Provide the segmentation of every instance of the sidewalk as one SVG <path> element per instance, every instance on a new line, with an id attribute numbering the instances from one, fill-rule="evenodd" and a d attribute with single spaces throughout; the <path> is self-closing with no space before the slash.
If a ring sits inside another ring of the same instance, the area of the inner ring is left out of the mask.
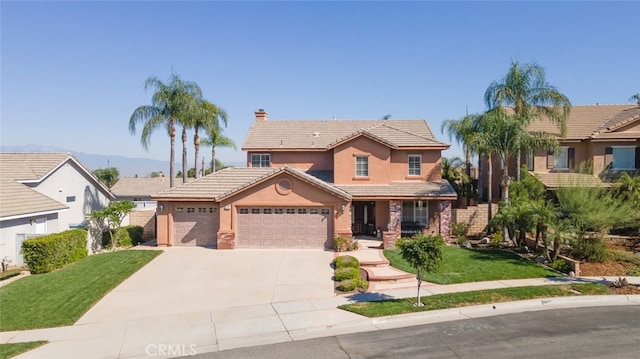
<path id="1" fill-rule="evenodd" d="M 593 296 L 540 299 L 485 305 L 376 318 L 367 318 L 338 309 L 338 305 L 356 302 L 396 298 L 414 297 L 417 290 L 415 286 L 372 292 L 341 295 L 322 299 L 281 302 L 259 305 L 202 311 L 166 316 L 145 317 L 119 322 L 106 322 L 55 328 L 0 333 L 0 343 L 13 343 L 48 339 L 49 344 L 23 354 L 16 358 L 62 358 L 70 356 L 88 358 L 146 358 L 152 356 L 171 357 L 243 347 L 368 331 L 520 312 L 587 306 L 640 305 L 640 295 Z M 611 281 L 618 278 L 591 278 L 545 278 L 495 281 L 450 285 L 423 284 L 421 295 L 428 295 L 485 289 L 524 286 Z M 640 284 L 640 277 L 626 277 L 630 283 Z M 166 355 L 158 355 L 162 349 Z"/>
<path id="2" fill-rule="evenodd" d="M 151 311 L 149 315 L 123 320 L 107 319 L 91 322 L 78 321 L 74 326 L 11 332 L 0 332 L 0 343 L 15 343 L 47 339 L 48 344 L 23 354 L 15 358 L 64 358 L 68 357 L 97 358 L 121 358 L 176 357 L 243 347 L 292 341 L 345 334 L 512 313 L 574 307 L 622 305 L 640 305 L 640 295 L 591 296 L 539 299 L 484 305 L 375 318 L 368 318 L 338 309 L 339 305 L 359 302 L 416 297 L 416 280 L 403 280 L 396 282 L 380 282 L 371 287 L 369 292 L 338 295 L 317 299 L 279 301 L 275 297 L 271 303 L 223 308 L 203 303 L 186 313 L 157 315 L 163 311 Z M 583 277 L 579 278 L 559 277 L 492 281 L 446 285 L 423 282 L 420 296 L 498 288 L 591 282 L 602 283 L 615 281 L 618 277 Z M 360 261 L 384 268 L 385 259 L 376 245 L 379 241 L 361 242 L 361 250 L 343 254 L 355 254 Z M 626 277 L 630 284 L 640 284 L 640 277 Z M 170 303 L 150 302 L 149 306 L 166 306 Z"/>

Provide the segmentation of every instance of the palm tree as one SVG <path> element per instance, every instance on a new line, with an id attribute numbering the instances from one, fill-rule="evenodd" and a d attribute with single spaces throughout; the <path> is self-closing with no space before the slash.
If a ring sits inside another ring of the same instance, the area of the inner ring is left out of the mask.
<path id="1" fill-rule="evenodd" d="M 485 93 L 485 102 L 490 110 L 504 106 L 512 106 L 515 114 L 525 127 L 535 120 L 545 117 L 558 126 L 562 137 L 566 134 L 566 122 L 570 112 L 571 106 L 569 99 L 545 80 L 545 68 L 535 63 L 520 64 L 512 60 L 511 65 L 508 72 L 500 82 L 493 82 L 487 89 Z M 516 179 L 520 180 L 521 151 L 526 148 L 520 146 L 517 150 L 516 163 Z"/>
<path id="2" fill-rule="evenodd" d="M 485 155 L 487 160 L 487 170 L 488 184 L 487 188 L 488 208 L 488 216 L 487 223 L 490 223 L 493 216 L 492 211 L 492 175 L 493 149 L 490 145 L 488 130 L 488 119 L 486 114 L 483 114 L 475 119 L 474 124 L 475 130 L 468 140 L 467 146 L 473 149 L 474 152 L 478 153 L 479 161 L 481 156 Z M 491 232 L 491 228 L 489 225 L 488 229 L 489 235 Z"/>
<path id="3" fill-rule="evenodd" d="M 237 145 L 231 138 L 227 137 L 222 134 L 222 129 L 218 126 L 212 126 L 206 128 L 208 138 L 201 140 L 201 145 L 206 146 L 211 146 L 212 150 L 211 155 L 212 155 L 211 168 L 212 173 L 216 171 L 216 166 L 215 151 L 216 147 L 225 147 L 230 148 L 237 149 Z"/>
<path id="4" fill-rule="evenodd" d="M 639 109 L 640 107 L 640 93 L 637 93 L 635 94 L 628 99 L 631 101 L 635 101 L 637 104 Z"/>
<path id="5" fill-rule="evenodd" d="M 469 115 L 469 114 L 457 120 L 449 119 L 442 122 L 441 131 L 442 133 L 447 132 L 450 140 L 454 137 L 458 144 L 462 144 L 465 154 L 465 172 L 467 179 L 471 179 L 471 162 L 472 150 L 469 145 L 471 137 L 476 130 L 475 126 L 477 119 L 480 115 L 476 114 Z M 467 194 L 470 194 L 470 188 L 467 188 Z M 468 205 L 469 198 L 468 196 L 467 201 Z M 472 182 L 468 181 L 468 185 Z"/>
<path id="6" fill-rule="evenodd" d="M 185 117 L 191 108 L 193 103 L 193 99 L 201 94 L 200 88 L 193 82 L 181 80 L 179 76 L 173 71 L 167 84 L 163 82 L 155 76 L 149 77 L 145 82 L 145 89 L 154 88 L 151 105 L 143 105 L 136 108 L 132 114 L 129 121 L 129 131 L 134 135 L 136 131 L 136 124 L 139 122 L 144 122 L 141 137 L 141 143 L 144 149 L 148 150 L 153 131 L 161 127 L 166 127 L 170 140 L 170 187 L 175 187 L 175 141 L 176 131 L 175 126 L 176 122 Z"/>
<path id="7" fill-rule="evenodd" d="M 195 165 L 195 177 L 200 179 L 201 172 L 198 168 L 198 160 L 200 156 L 199 153 L 201 142 L 199 135 L 199 129 L 203 128 L 207 129 L 212 128 L 220 128 L 220 122 L 222 122 L 226 128 L 227 122 L 227 114 L 225 110 L 218 106 L 204 99 L 201 103 L 201 110 L 195 118 L 192 124 L 194 128 Z"/>

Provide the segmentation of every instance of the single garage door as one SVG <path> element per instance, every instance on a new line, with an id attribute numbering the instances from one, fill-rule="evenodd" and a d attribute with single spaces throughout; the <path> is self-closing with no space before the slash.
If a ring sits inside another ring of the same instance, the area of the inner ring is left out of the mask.
<path id="1" fill-rule="evenodd" d="M 238 247 L 247 248 L 323 248 L 330 245 L 332 230 L 331 212 L 330 208 L 308 207 L 239 207 L 238 212 Z"/>
<path id="2" fill-rule="evenodd" d="M 176 206 L 173 214 L 174 224 L 174 245 L 179 246 L 216 246 L 217 242 L 217 234 L 219 227 L 219 215 L 217 206 L 194 205 Z"/>

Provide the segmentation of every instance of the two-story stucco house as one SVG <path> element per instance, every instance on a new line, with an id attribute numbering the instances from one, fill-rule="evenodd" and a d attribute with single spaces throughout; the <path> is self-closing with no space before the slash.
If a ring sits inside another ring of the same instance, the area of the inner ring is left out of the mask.
<path id="1" fill-rule="evenodd" d="M 531 131 L 542 131 L 557 137 L 560 144 L 559 150 L 554 153 L 543 149 L 524 154 L 522 163 L 526 165 L 531 174 L 535 174 L 550 191 L 556 188 L 576 185 L 589 186 L 607 186 L 607 181 L 617 178 L 623 171 L 633 175 L 640 174 L 640 107 L 636 105 L 573 105 L 567 122 L 567 134 L 561 138 L 558 128 L 546 119 L 536 120 L 527 127 Z M 495 197 L 500 196 L 500 162 L 494 162 L 493 191 Z M 509 164 L 509 171 L 512 177 L 515 173 L 515 160 Z M 486 176 L 486 171 L 482 171 L 482 175 Z M 585 170 L 591 173 L 586 175 Z"/>
<path id="2" fill-rule="evenodd" d="M 81 225 L 92 211 L 107 206 L 110 200 L 114 199 L 113 194 L 87 169 L 70 154 L 60 153 L 0 153 L 0 258 L 9 257 L 14 265 L 21 265 L 22 258 L 20 252 L 21 244 L 24 239 L 34 236 L 59 232 Z"/>
<path id="3" fill-rule="evenodd" d="M 278 121 L 268 120 L 266 111 L 259 110 L 242 147 L 247 153 L 247 167 L 226 169 L 153 196 L 158 202 L 158 245 L 200 245 L 221 248 L 330 248 L 334 237 L 362 234 L 377 235 L 382 231 L 399 238 L 405 225 L 425 231 L 449 235 L 451 201 L 457 197 L 449 183 L 440 178 L 440 152 L 450 146 L 436 140 L 426 120 L 354 120 Z"/>

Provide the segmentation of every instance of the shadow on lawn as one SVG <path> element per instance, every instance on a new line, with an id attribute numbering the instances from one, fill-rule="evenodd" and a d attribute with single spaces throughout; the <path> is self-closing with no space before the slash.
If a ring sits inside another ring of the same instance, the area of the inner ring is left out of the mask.
<path id="1" fill-rule="evenodd" d="M 507 262 L 518 265 L 530 265 L 537 264 L 536 262 L 522 257 L 517 254 L 513 252 L 503 250 L 495 249 L 464 249 L 472 253 L 470 257 L 472 259 L 479 260 L 494 261 L 498 260 Z"/>
<path id="2" fill-rule="evenodd" d="M 397 299 L 390 295 L 382 293 L 370 292 L 362 292 L 360 293 L 355 293 L 351 295 L 346 296 L 347 299 L 354 302 L 363 302 L 380 301 L 384 300 Z"/>

